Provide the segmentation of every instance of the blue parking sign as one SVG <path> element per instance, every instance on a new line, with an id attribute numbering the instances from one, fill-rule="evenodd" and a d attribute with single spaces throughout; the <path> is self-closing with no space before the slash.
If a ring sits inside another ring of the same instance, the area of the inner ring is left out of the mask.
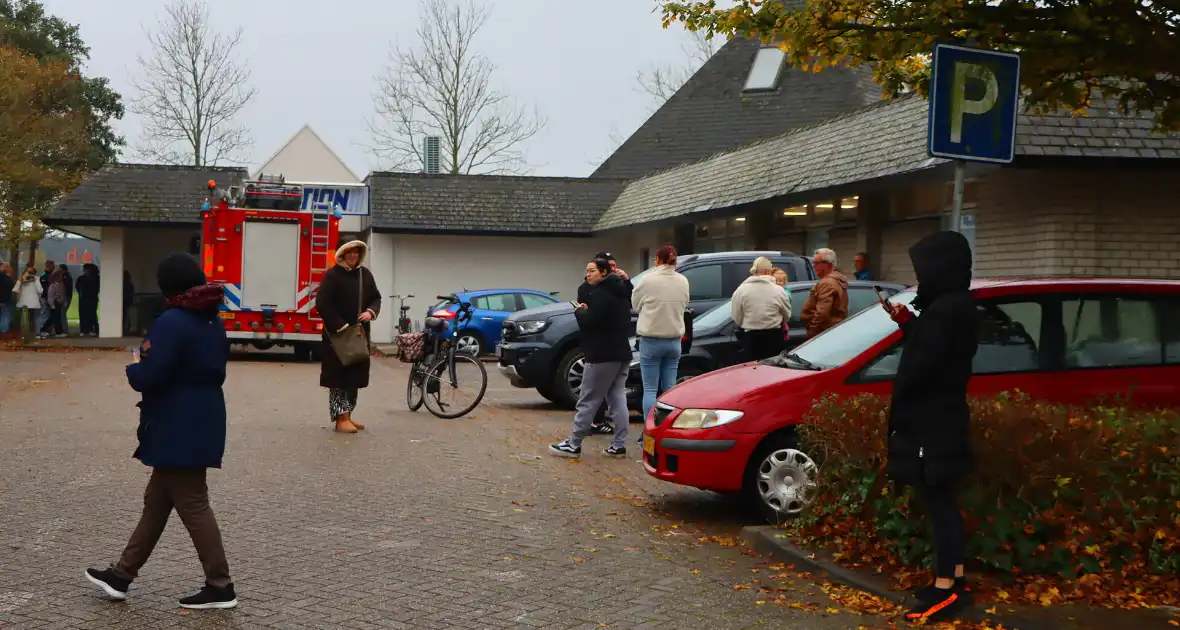
<path id="1" fill-rule="evenodd" d="M 928 154 L 935 157 L 976 162 L 1009 163 L 1014 159 L 1016 126 L 1018 116 L 1020 59 L 1017 54 L 979 49 L 939 43 L 934 49 L 929 100 L 928 139 Z"/>

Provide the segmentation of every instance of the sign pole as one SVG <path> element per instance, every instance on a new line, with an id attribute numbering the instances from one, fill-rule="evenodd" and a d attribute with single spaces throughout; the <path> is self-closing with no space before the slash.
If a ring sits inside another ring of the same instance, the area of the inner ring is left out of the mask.
<path id="1" fill-rule="evenodd" d="M 954 173 L 954 180 L 953 203 L 951 221 L 951 231 L 961 232 L 962 215 L 964 196 L 966 162 L 962 160 L 956 160 L 954 163 L 955 168 Z"/>

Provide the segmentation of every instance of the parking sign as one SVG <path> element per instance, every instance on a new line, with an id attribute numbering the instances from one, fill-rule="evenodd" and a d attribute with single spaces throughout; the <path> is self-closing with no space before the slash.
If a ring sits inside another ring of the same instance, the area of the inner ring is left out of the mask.
<path id="1" fill-rule="evenodd" d="M 994 163 L 1010 163 L 1014 159 L 1016 125 L 1018 113 L 1020 59 L 1016 54 L 978 49 L 939 43 L 934 49 L 929 102 L 928 137 L 928 152 L 931 156 L 957 160 Z"/>

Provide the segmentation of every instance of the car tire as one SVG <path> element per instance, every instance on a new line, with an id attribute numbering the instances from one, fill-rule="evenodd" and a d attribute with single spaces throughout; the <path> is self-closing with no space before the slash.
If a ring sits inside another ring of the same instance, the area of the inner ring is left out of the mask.
<path id="1" fill-rule="evenodd" d="M 553 392 L 556 398 L 555 403 L 570 411 L 576 407 L 580 391 L 580 385 L 585 366 L 584 355 L 580 348 L 573 348 L 567 352 L 557 364 L 557 369 L 554 375 Z"/>
<path id="2" fill-rule="evenodd" d="M 553 391 L 550 387 L 535 387 L 536 391 L 544 398 L 550 402 L 555 403 L 559 402 Z"/>
<path id="3" fill-rule="evenodd" d="M 743 488 L 747 501 L 768 524 L 778 525 L 801 514 L 811 502 L 819 470 L 817 464 L 805 453 L 800 450 L 797 436 L 792 432 L 780 432 L 770 436 L 757 448 L 747 464 Z"/>
<path id="4" fill-rule="evenodd" d="M 464 330 L 457 335 L 454 340 L 456 352 L 465 352 L 470 354 L 473 348 L 476 351 L 471 355 L 478 357 L 485 353 L 485 346 L 480 335 L 474 331 Z"/>
<path id="5" fill-rule="evenodd" d="M 688 366 L 686 369 L 677 371 L 676 386 L 686 381 L 701 375 L 707 371 L 695 366 Z"/>

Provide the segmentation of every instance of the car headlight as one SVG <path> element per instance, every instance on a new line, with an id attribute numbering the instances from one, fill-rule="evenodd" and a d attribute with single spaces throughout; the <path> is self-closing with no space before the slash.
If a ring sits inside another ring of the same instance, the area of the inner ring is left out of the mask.
<path id="1" fill-rule="evenodd" d="M 677 416 L 672 425 L 675 429 L 702 429 L 715 427 L 733 422 L 743 417 L 743 412 L 727 410 L 693 409 L 684 409 Z"/>
<path id="2" fill-rule="evenodd" d="M 541 321 L 532 321 L 516 322 L 521 335 L 531 335 L 539 333 L 545 329 L 548 325 L 548 320 Z"/>

